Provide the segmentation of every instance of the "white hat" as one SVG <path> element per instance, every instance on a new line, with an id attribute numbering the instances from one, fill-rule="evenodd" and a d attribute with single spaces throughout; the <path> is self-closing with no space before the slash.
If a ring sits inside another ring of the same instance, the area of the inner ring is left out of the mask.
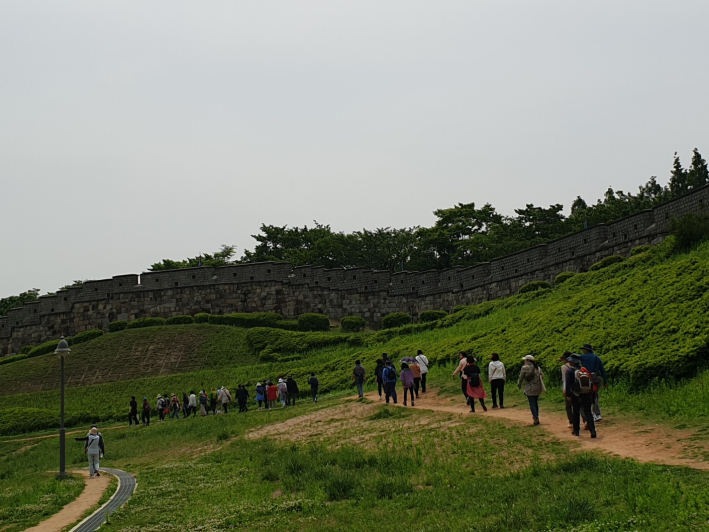
<path id="1" fill-rule="evenodd" d="M 278 383 L 282 383 L 284 382 L 282 378 L 279 378 Z"/>
<path id="2" fill-rule="evenodd" d="M 526 356 L 521 359 L 523 360 L 527 360 L 534 361 L 534 356 L 532 355 L 526 355 Z"/>
<path id="3" fill-rule="evenodd" d="M 260 386 L 262 385 L 261 382 L 256 382 L 258 383 L 255 385 Z"/>

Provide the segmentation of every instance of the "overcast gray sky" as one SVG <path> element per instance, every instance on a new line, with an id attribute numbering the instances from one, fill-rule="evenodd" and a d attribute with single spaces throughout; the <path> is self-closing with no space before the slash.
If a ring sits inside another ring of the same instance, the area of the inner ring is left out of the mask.
<path id="1" fill-rule="evenodd" d="M 709 2 L 625 1 L 576 2 L 562 1 L 321 1 L 171 2 L 1 2 L 0 12 L 0 298 L 37 286 L 45 293 L 77 279 L 96 279 L 143 271 L 153 262 L 214 251 L 223 243 L 251 249 L 261 223 L 301 225 L 317 220 L 339 230 L 433 224 L 432 210 L 462 202 L 491 203 L 506 215 L 525 203 L 569 205 L 578 194 L 594 202 L 609 187 L 634 191 L 653 174 L 665 183 L 675 149 L 687 165 L 694 146 L 709 156 L 709 74 L 707 70 Z"/>

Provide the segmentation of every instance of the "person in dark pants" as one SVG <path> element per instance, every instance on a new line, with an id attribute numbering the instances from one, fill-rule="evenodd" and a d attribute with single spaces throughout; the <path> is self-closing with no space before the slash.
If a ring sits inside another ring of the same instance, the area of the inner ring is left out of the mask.
<path id="1" fill-rule="evenodd" d="M 594 353 L 593 348 L 590 344 L 584 344 L 581 349 L 583 354 L 577 355 L 581 361 L 581 365 L 589 371 L 593 377 L 595 386 L 593 395 L 592 406 L 593 418 L 596 423 L 602 421 L 601 411 L 599 404 L 599 390 L 602 385 L 604 389 L 608 389 L 606 372 L 603 362 L 599 356 Z"/>
<path id="2" fill-rule="evenodd" d="M 491 357 L 491 361 L 488 367 L 488 378 L 491 388 L 491 392 L 493 405 L 492 408 L 498 408 L 498 401 L 497 397 L 499 396 L 499 407 L 504 409 L 504 389 L 506 381 L 506 373 L 504 365 L 499 358 L 499 354 L 493 353 Z"/>
<path id="3" fill-rule="evenodd" d="M 183 392 L 182 405 L 183 412 L 183 416 L 184 418 L 188 418 L 190 414 L 189 403 L 189 397 L 186 392 Z"/>
<path id="4" fill-rule="evenodd" d="M 286 381 L 288 397 L 287 398 L 287 406 L 296 406 L 296 399 L 299 394 L 299 389 L 296 382 L 291 375 Z"/>
<path id="5" fill-rule="evenodd" d="M 209 395 L 209 406 L 211 411 L 213 415 L 216 415 L 217 405 L 217 399 L 218 397 L 217 392 L 215 388 L 212 388 Z"/>
<path id="6" fill-rule="evenodd" d="M 236 392 L 237 396 L 237 400 L 239 405 L 239 412 L 244 413 L 248 411 L 247 403 L 248 401 L 249 395 L 244 385 L 239 385 Z"/>
<path id="7" fill-rule="evenodd" d="M 313 372 L 308 382 L 310 384 L 311 388 L 311 395 L 314 403 L 317 403 L 318 397 L 319 381 L 315 375 L 315 373 Z"/>
<path id="8" fill-rule="evenodd" d="M 422 394 L 426 392 L 427 374 L 429 370 L 429 362 L 427 358 L 423 353 L 422 350 L 418 350 L 415 358 L 420 367 L 421 371 L 421 381 L 420 386 Z"/>
<path id="9" fill-rule="evenodd" d="M 379 399 L 382 400 L 382 394 L 384 387 L 384 382 L 382 376 L 383 371 L 385 366 L 383 360 L 381 359 L 377 359 L 377 363 L 376 367 L 374 371 L 375 377 L 375 381 L 377 382 L 378 388 Z"/>
<path id="10" fill-rule="evenodd" d="M 147 397 L 144 397 L 142 409 L 142 421 L 145 426 L 149 426 L 150 422 L 151 407 L 149 402 L 148 401 Z"/>
<path id="11" fill-rule="evenodd" d="M 361 365 L 361 361 L 357 360 L 355 363 L 355 366 L 353 370 L 352 379 L 355 383 L 357 388 L 359 398 L 363 398 L 364 394 L 364 385 L 366 378 L 366 372 L 365 368 Z"/>
<path id="12" fill-rule="evenodd" d="M 576 436 L 580 436 L 580 424 L 581 412 L 583 410 L 592 439 L 597 437 L 594 418 L 592 412 L 592 407 L 594 399 L 594 389 L 593 378 L 591 373 L 581 369 L 581 360 L 577 354 L 572 354 L 567 358 L 572 367 L 566 372 L 565 393 L 571 395 L 573 422 L 573 429 L 572 434 Z"/>
<path id="13" fill-rule="evenodd" d="M 156 407 L 158 411 L 159 416 L 159 420 L 162 422 L 165 418 L 166 400 L 161 394 L 158 394 L 157 399 L 157 403 Z"/>
<path id="14" fill-rule="evenodd" d="M 131 396 L 130 404 L 129 417 L 129 426 L 132 426 L 134 422 L 136 427 L 139 425 L 138 414 L 138 404 L 136 400 L 135 396 Z"/>
<path id="15" fill-rule="evenodd" d="M 467 387 L 467 378 L 464 373 L 464 370 L 468 363 L 466 354 L 460 351 L 459 356 L 459 364 L 455 370 L 452 375 L 455 379 L 456 374 L 460 374 L 461 382 L 461 389 L 467 403 L 468 398 Z"/>
<path id="16" fill-rule="evenodd" d="M 391 360 L 387 360 L 386 365 L 383 371 L 383 376 L 385 391 L 386 402 L 388 405 L 392 397 L 394 404 L 397 404 L 397 398 L 396 385 L 398 377 L 396 372 L 392 364 Z"/>

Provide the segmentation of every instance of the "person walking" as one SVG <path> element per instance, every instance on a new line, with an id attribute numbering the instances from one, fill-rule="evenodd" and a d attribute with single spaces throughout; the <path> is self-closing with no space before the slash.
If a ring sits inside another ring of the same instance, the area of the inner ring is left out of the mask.
<path id="1" fill-rule="evenodd" d="M 573 427 L 572 434 L 575 436 L 580 436 L 580 422 L 581 412 L 583 412 L 587 421 L 588 430 L 591 432 L 591 438 L 597 438 L 595 422 L 592 411 L 593 398 L 595 386 L 591 372 L 587 369 L 582 367 L 580 356 L 576 354 L 572 354 L 567 358 L 571 366 L 567 371 L 565 377 L 565 388 L 567 397 L 571 398 L 572 405 Z"/>
<path id="2" fill-rule="evenodd" d="M 192 390 L 190 391 L 189 400 L 189 408 L 190 414 L 196 417 L 197 411 L 197 398 L 194 391 Z"/>
<path id="3" fill-rule="evenodd" d="M 414 384 L 413 389 L 416 397 L 418 400 L 421 380 L 421 368 L 418 362 L 413 362 L 408 364 L 410 369 L 414 376 Z"/>
<path id="4" fill-rule="evenodd" d="M 383 360 L 381 358 L 376 360 L 376 366 L 374 371 L 375 375 L 375 380 L 378 386 L 379 399 L 382 400 L 382 394 L 384 386 L 384 382 L 382 377 L 382 373 L 385 367 Z"/>
<path id="5" fill-rule="evenodd" d="M 150 422 L 151 406 L 146 396 L 143 400 L 142 410 L 142 414 L 141 418 L 144 426 L 149 426 Z"/>
<path id="6" fill-rule="evenodd" d="M 222 407 L 224 414 L 228 414 L 228 406 L 230 402 L 232 399 L 231 395 L 228 389 L 224 386 L 222 386 L 221 389 L 221 399 Z"/>
<path id="7" fill-rule="evenodd" d="M 317 403 L 318 399 L 319 381 L 316 376 L 314 372 L 313 372 L 308 382 L 311 387 L 311 395 L 314 403 Z"/>
<path id="8" fill-rule="evenodd" d="M 182 398 L 182 406 L 183 416 L 185 419 L 189 417 L 190 413 L 189 404 L 189 397 L 187 393 L 183 391 Z"/>
<path id="9" fill-rule="evenodd" d="M 181 407 L 179 399 L 177 395 L 173 393 L 171 396 L 171 419 L 174 418 L 179 419 L 179 415 Z"/>
<path id="10" fill-rule="evenodd" d="M 364 398 L 364 392 L 363 388 L 366 378 L 366 372 L 365 368 L 361 364 L 361 360 L 356 360 L 352 375 L 352 380 L 354 381 L 357 388 L 359 398 Z"/>
<path id="11" fill-rule="evenodd" d="M 287 394 L 287 385 L 285 381 L 281 378 L 279 378 L 278 383 L 277 390 L 279 393 L 281 405 L 283 409 L 287 403 L 288 392 Z"/>
<path id="12" fill-rule="evenodd" d="M 567 372 L 574 366 L 570 361 L 569 363 L 568 357 L 573 354 L 567 350 L 558 360 L 563 363 L 560 369 L 561 370 L 562 384 L 562 390 L 565 400 L 565 407 L 568 423 L 567 428 L 573 428 L 573 405 L 572 394 L 571 392 L 567 393 L 566 386 L 566 380 Z"/>
<path id="13" fill-rule="evenodd" d="M 500 360 L 498 353 L 493 353 L 488 368 L 488 379 L 491 387 L 492 403 L 493 403 L 492 408 L 498 408 L 498 396 L 499 398 L 499 407 L 504 409 L 504 390 L 506 382 L 506 373 L 504 365 Z"/>
<path id="14" fill-rule="evenodd" d="M 383 371 L 383 377 L 385 389 L 385 400 L 388 405 L 391 397 L 393 399 L 393 403 L 397 405 L 397 399 L 396 384 L 398 377 L 391 360 L 387 360 L 386 365 Z"/>
<path id="15" fill-rule="evenodd" d="M 427 380 L 427 374 L 429 370 L 429 362 L 427 358 L 423 353 L 422 350 L 418 350 L 415 358 L 421 369 L 421 392 L 426 394 Z"/>
<path id="16" fill-rule="evenodd" d="M 411 399 L 411 406 L 414 407 L 414 374 L 409 367 L 408 363 L 402 363 L 401 366 L 400 378 L 404 391 L 404 400 L 403 402 L 404 406 L 407 406 L 407 395 L 409 395 Z"/>
<path id="17" fill-rule="evenodd" d="M 287 406 L 296 406 L 296 400 L 298 396 L 300 391 L 298 387 L 297 383 L 292 376 L 288 376 L 286 381 L 287 389 Z"/>
<path id="18" fill-rule="evenodd" d="M 202 417 L 207 416 L 208 412 L 208 397 L 205 390 L 201 390 L 200 393 L 199 401 L 201 414 Z"/>
<path id="19" fill-rule="evenodd" d="M 255 398 L 258 404 L 258 411 L 262 410 L 262 406 L 265 400 L 265 390 L 261 382 L 257 382 L 255 390 Z"/>
<path id="20" fill-rule="evenodd" d="M 464 370 L 468 363 L 466 354 L 462 352 L 459 352 L 459 363 L 456 369 L 452 375 L 454 379 L 456 375 L 460 374 L 461 382 L 461 389 L 463 394 L 466 399 L 466 404 L 468 399 L 467 390 L 467 378 L 465 374 L 464 375 Z"/>
<path id="21" fill-rule="evenodd" d="M 523 365 L 521 369 L 519 379 L 517 384 L 520 390 L 524 384 L 524 393 L 527 397 L 533 418 L 533 425 L 540 425 L 539 416 L 539 409 L 538 400 L 543 390 L 542 375 L 542 371 L 536 363 L 532 354 L 523 357 Z"/>
<path id="22" fill-rule="evenodd" d="M 476 365 L 476 359 L 471 354 L 466 357 L 467 364 L 464 370 L 463 369 L 467 384 L 467 401 L 471 409 L 471 412 L 475 412 L 475 399 L 478 399 L 484 411 L 488 411 L 484 400 L 487 396 L 483 386 L 480 368 Z"/>
<path id="23" fill-rule="evenodd" d="M 218 394 L 215 388 L 212 388 L 209 395 L 209 407 L 213 415 L 216 415 L 217 405 Z"/>
<path id="24" fill-rule="evenodd" d="M 159 422 L 163 422 L 165 418 L 165 411 L 166 399 L 160 394 L 158 394 L 156 407 L 158 411 L 159 417 Z"/>
<path id="25" fill-rule="evenodd" d="M 84 451 L 88 458 L 90 478 L 94 478 L 94 476 L 100 477 L 100 459 L 105 453 L 105 446 L 103 438 L 96 427 L 92 427 L 86 437 L 82 438 L 75 438 L 75 441 L 85 441 Z"/>
<path id="26" fill-rule="evenodd" d="M 239 406 L 239 413 L 246 413 L 248 410 L 248 405 L 247 407 L 249 395 L 244 385 L 239 385 L 237 389 L 237 399 Z"/>
<path id="27" fill-rule="evenodd" d="M 132 426 L 134 422 L 136 427 L 139 425 L 138 414 L 138 404 L 136 400 L 135 396 L 131 396 L 129 410 L 129 426 Z"/>
<path id="28" fill-rule="evenodd" d="M 599 391 L 601 386 L 607 390 L 607 376 L 603 362 L 599 356 L 594 353 L 593 348 L 590 344 L 584 344 L 581 349 L 582 353 L 579 358 L 583 367 L 587 369 L 591 374 L 593 378 L 596 390 L 593 395 L 593 403 L 592 407 L 593 417 L 596 423 L 602 420 L 601 412 L 599 404 Z"/>

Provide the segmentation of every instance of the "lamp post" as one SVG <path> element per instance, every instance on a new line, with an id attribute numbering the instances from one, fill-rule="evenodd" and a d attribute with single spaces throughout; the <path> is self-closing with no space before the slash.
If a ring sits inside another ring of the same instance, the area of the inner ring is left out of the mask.
<path id="1" fill-rule="evenodd" d="M 65 467 L 66 465 L 65 450 L 65 428 L 64 424 L 65 420 L 65 390 L 64 367 L 64 356 L 70 353 L 71 351 L 67 342 L 62 335 L 60 341 L 55 351 L 55 354 L 60 356 L 61 364 L 60 378 L 61 384 L 61 422 L 59 435 L 60 455 L 60 470 L 57 478 L 61 480 L 67 478 Z"/>

